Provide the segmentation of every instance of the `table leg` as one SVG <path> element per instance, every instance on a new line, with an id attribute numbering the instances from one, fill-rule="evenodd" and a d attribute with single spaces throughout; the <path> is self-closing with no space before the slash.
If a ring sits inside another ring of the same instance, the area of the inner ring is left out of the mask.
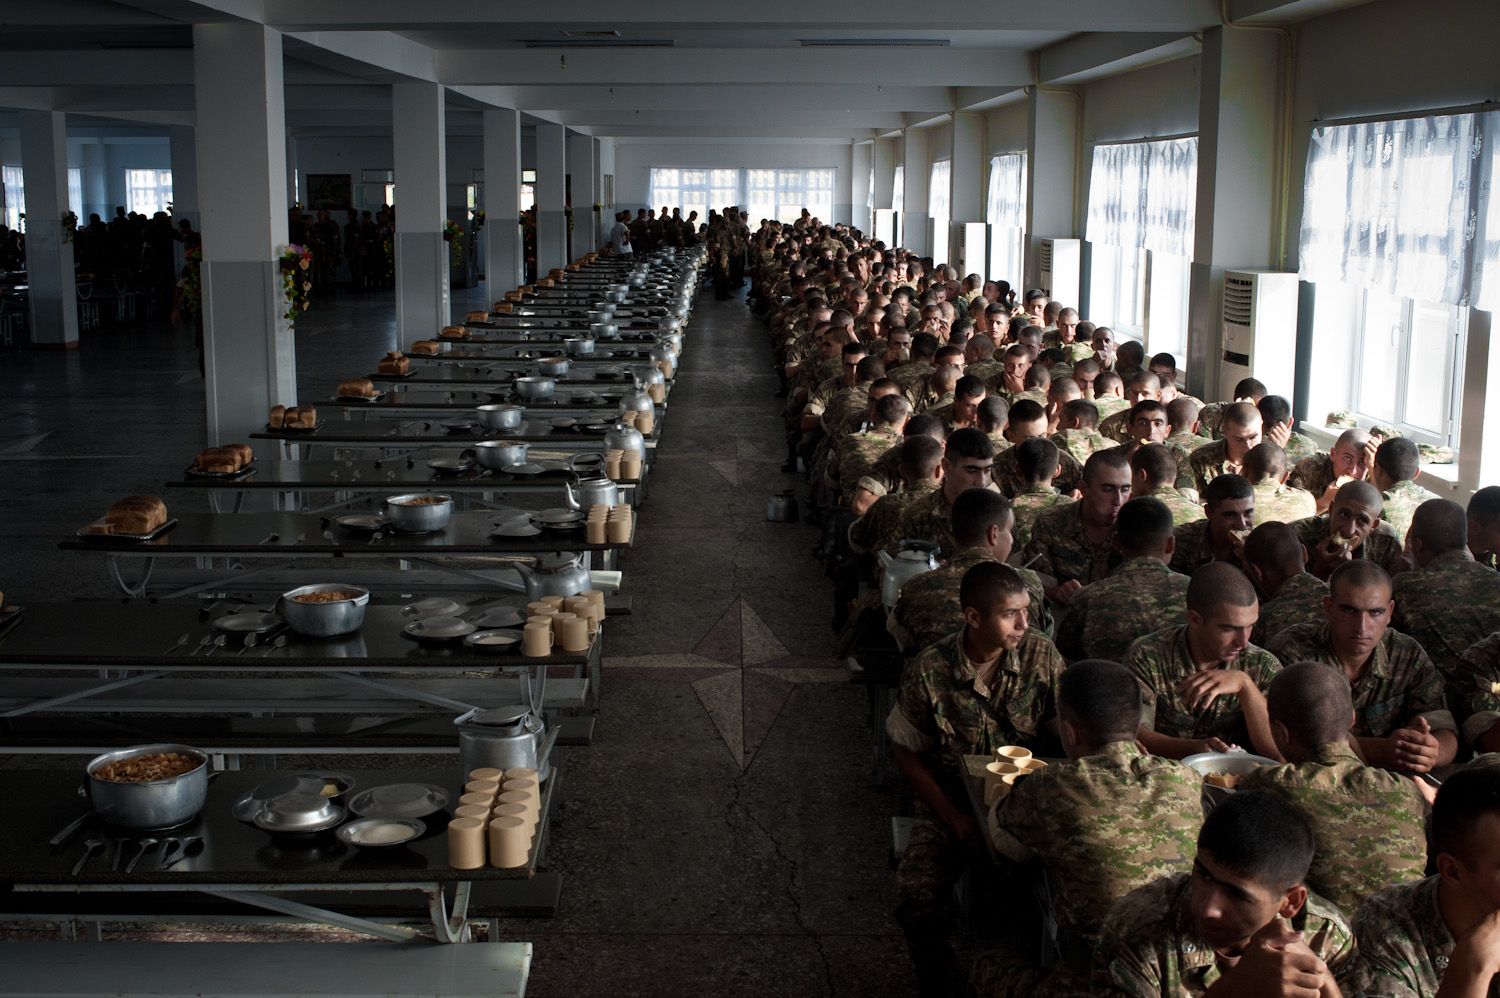
<path id="1" fill-rule="evenodd" d="M 201 893 L 289 915 L 308 922 L 333 925 L 396 942 L 431 941 L 419 930 L 376 922 L 296 902 L 272 894 L 244 891 L 203 889 Z M 194 889 L 189 885 L 183 885 L 183 889 Z"/>
<path id="2" fill-rule="evenodd" d="M 470 935 L 467 914 L 473 882 L 464 881 L 454 884 L 454 895 L 451 909 L 445 910 L 445 890 L 441 886 L 430 892 L 429 897 L 431 918 L 438 940 L 445 943 L 469 942 Z"/>
<path id="3" fill-rule="evenodd" d="M 124 556 L 110 553 L 107 557 L 107 567 L 113 581 L 128 597 L 137 598 L 145 596 L 147 587 L 154 565 L 154 558 L 149 557 L 144 558 L 144 571 L 138 582 L 132 583 L 126 581 L 119 568 Z"/>

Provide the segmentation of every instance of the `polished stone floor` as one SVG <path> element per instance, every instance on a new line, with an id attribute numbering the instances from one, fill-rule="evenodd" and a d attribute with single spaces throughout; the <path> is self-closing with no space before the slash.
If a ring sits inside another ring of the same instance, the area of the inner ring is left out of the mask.
<path id="1" fill-rule="evenodd" d="M 896 792 L 872 780 L 864 692 L 849 685 L 830 652 L 830 586 L 807 552 L 816 539 L 811 527 L 765 521 L 765 499 L 796 481 L 779 473 L 781 428 L 765 334 L 740 301 L 714 302 L 710 293 L 699 298 L 655 466 L 653 490 L 623 569 L 636 612 L 608 629 L 602 698 L 593 746 L 568 750 L 565 801 L 551 850 L 551 867 L 565 874 L 562 908 L 555 919 L 505 922 L 503 936 L 535 942 L 533 996 L 900 996 L 914 991 L 902 938 L 889 913 L 896 899 L 889 856 L 889 817 L 897 809 Z M 203 401 L 191 336 L 159 321 L 87 332 L 81 350 L 65 355 L 0 350 L 0 382 L 6 386 L 0 426 L 0 490 L 9 514 L 0 523 L 0 587 L 9 603 L 112 595 L 101 564 L 54 549 L 57 537 L 92 519 L 115 496 L 152 489 L 182 468 L 201 445 Z M 392 294 L 345 292 L 307 312 L 296 332 L 301 394 L 315 398 L 396 344 Z M 485 305 L 484 287 L 454 294 L 454 312 Z"/>

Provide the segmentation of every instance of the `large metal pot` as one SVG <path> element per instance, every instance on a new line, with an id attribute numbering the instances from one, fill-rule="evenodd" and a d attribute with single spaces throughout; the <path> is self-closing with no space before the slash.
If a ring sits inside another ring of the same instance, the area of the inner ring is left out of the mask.
<path id="1" fill-rule="evenodd" d="M 622 304 L 626 301 L 627 295 L 627 291 L 621 290 L 611 290 L 605 293 L 607 301 L 618 304 Z"/>
<path id="2" fill-rule="evenodd" d="M 596 339 L 614 340 L 620 336 L 618 326 L 614 321 L 591 322 L 590 329 L 590 334 Z"/>
<path id="3" fill-rule="evenodd" d="M 551 378 L 562 378 L 566 376 L 570 367 L 570 361 L 565 357 L 550 357 L 537 361 L 538 368 L 542 375 Z"/>
<path id="4" fill-rule="evenodd" d="M 453 509 L 453 499 L 449 495 L 422 493 L 412 493 L 388 497 L 385 501 L 385 514 L 395 532 L 419 534 L 441 530 L 448 525 Z"/>
<path id="5" fill-rule="evenodd" d="M 617 308 L 614 303 L 606 301 L 599 301 L 592 304 L 591 310 L 589 314 L 590 321 L 606 321 L 613 316 Z"/>
<path id="6" fill-rule="evenodd" d="M 207 755 L 191 746 L 167 743 L 136 746 L 105 753 L 92 759 L 86 768 L 89 797 L 95 810 L 105 822 L 120 828 L 142 830 L 163 829 L 181 825 L 192 819 L 202 810 L 206 797 L 209 773 Z M 94 774 L 99 768 L 113 762 L 162 753 L 180 754 L 198 760 L 197 767 L 174 777 L 146 782 L 117 782 L 96 778 Z"/>
<path id="7" fill-rule="evenodd" d="M 514 390 L 521 399 L 532 400 L 551 398 L 555 391 L 556 381 L 549 377 L 526 376 L 516 378 L 514 384 Z"/>
<path id="8" fill-rule="evenodd" d="M 482 467 L 493 470 L 502 470 L 509 467 L 526 463 L 529 444 L 519 442 L 499 441 L 483 441 L 476 444 L 472 449 L 475 458 Z"/>
<path id="9" fill-rule="evenodd" d="M 506 404 L 491 404 L 477 407 L 478 421 L 483 428 L 491 430 L 513 430 L 520 427 L 525 411 L 523 407 Z"/>
<path id="10" fill-rule="evenodd" d="M 595 340 L 591 337 L 569 337 L 562 342 L 569 357 L 585 357 L 593 355 L 595 348 Z"/>
<path id="11" fill-rule="evenodd" d="M 294 633 L 314 637 L 332 637 L 354 632 L 361 626 L 370 597 L 369 589 L 342 583 L 325 583 L 302 586 L 282 594 L 276 603 L 275 612 L 283 618 Z M 335 592 L 346 594 L 346 598 L 317 602 L 305 602 L 297 598 L 314 592 Z"/>

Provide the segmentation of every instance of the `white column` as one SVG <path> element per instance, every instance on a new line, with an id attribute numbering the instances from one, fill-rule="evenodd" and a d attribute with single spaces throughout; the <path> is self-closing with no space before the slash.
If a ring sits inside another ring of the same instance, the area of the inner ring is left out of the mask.
<path id="1" fill-rule="evenodd" d="M 72 242 L 64 240 L 62 219 L 69 210 L 65 114 L 58 111 L 19 111 L 22 163 L 26 200 L 25 236 L 33 347 L 44 349 L 75 349 L 78 345 L 77 296 Z"/>
<path id="2" fill-rule="evenodd" d="M 952 115 L 950 166 L 950 211 L 952 223 L 985 222 L 985 197 L 983 174 L 985 163 L 986 131 L 984 114 L 959 112 Z M 947 262 L 960 269 L 960 279 L 967 275 L 964 271 L 983 272 L 985 256 L 988 249 L 987 240 L 980 240 L 981 245 L 966 244 L 964 259 L 960 260 L 955 248 L 959 243 L 951 230 L 947 236 L 949 249 L 943 255 Z"/>
<path id="3" fill-rule="evenodd" d="M 483 153 L 486 249 L 486 279 L 492 299 L 499 300 L 505 292 L 517 287 L 524 282 L 524 260 L 522 234 L 519 221 L 521 176 L 519 113 L 515 109 L 497 108 L 483 111 Z"/>
<path id="4" fill-rule="evenodd" d="M 873 142 L 853 143 L 851 158 L 852 162 L 850 184 L 851 214 L 851 224 L 866 234 L 873 232 L 873 221 L 868 203 L 871 186 L 870 172 L 873 158 Z"/>
<path id="5" fill-rule="evenodd" d="M 398 333 L 398 345 L 407 346 L 414 340 L 431 338 L 450 321 L 450 245 L 441 238 L 446 216 L 446 152 L 444 86 L 425 82 L 392 85 L 392 101 L 396 218 L 394 242 Z"/>
<path id="6" fill-rule="evenodd" d="M 615 140 L 611 137 L 604 137 L 597 140 L 598 166 L 600 176 L 598 200 L 604 205 L 597 221 L 596 246 L 602 246 L 606 244 L 613 226 L 614 200 L 615 195 L 611 195 L 610 201 L 605 203 L 604 175 L 613 177 L 615 173 Z"/>
<path id="7" fill-rule="evenodd" d="M 574 226 L 570 236 L 569 259 L 576 259 L 595 248 L 592 242 L 592 205 L 597 199 L 594 192 L 597 172 L 594 151 L 595 140 L 589 135 L 569 132 L 566 141 L 566 163 L 574 212 Z"/>
<path id="8" fill-rule="evenodd" d="M 1039 246 L 1042 238 L 1066 238 L 1076 236 L 1076 174 L 1079 152 L 1076 141 L 1080 99 L 1072 93 L 1043 91 L 1033 87 L 1029 100 L 1029 156 L 1026 236 L 1029 242 L 1027 255 L 1027 287 L 1035 287 L 1039 282 Z"/>
<path id="9" fill-rule="evenodd" d="M 929 137 L 927 132 L 913 129 L 905 131 L 903 180 L 904 186 L 904 203 L 901 226 L 902 243 L 904 247 L 921 257 L 932 253 L 927 236 L 928 220 L 928 196 L 930 181 Z M 934 263 L 943 262 L 935 259 Z"/>
<path id="10" fill-rule="evenodd" d="M 285 206 L 287 210 L 304 200 L 301 193 L 298 175 L 296 139 L 289 134 L 285 134 L 283 142 L 285 153 Z"/>
<path id="11" fill-rule="evenodd" d="M 564 211 L 564 179 L 566 166 L 564 125 L 540 122 L 536 127 L 537 182 L 535 186 L 535 202 L 537 210 L 537 277 L 544 277 L 549 270 L 563 267 L 568 261 L 566 253 L 566 219 Z"/>
<path id="12" fill-rule="evenodd" d="M 207 439 L 210 444 L 240 441 L 265 424 L 270 406 L 293 405 L 298 401 L 293 335 L 283 316 L 286 308 L 279 262 L 279 248 L 287 242 L 287 214 L 284 201 L 286 161 L 282 43 L 280 31 L 249 23 L 196 24 L 193 29 L 199 207 L 204 241 L 202 276 L 206 380 Z"/>
<path id="13" fill-rule="evenodd" d="M 874 168 L 874 209 L 892 209 L 893 201 L 895 154 L 895 139 L 876 139 L 872 146 L 872 152 Z"/>
<path id="14" fill-rule="evenodd" d="M 170 126 L 168 130 L 172 179 L 173 221 L 188 219 L 196 230 L 200 222 L 195 131 L 191 126 Z"/>

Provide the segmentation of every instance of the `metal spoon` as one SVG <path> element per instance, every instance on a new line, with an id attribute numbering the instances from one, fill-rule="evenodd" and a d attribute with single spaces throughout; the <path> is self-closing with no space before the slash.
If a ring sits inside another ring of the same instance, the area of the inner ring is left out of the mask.
<path id="1" fill-rule="evenodd" d="M 211 646 L 214 642 L 214 636 L 211 634 L 206 634 L 200 639 L 199 643 L 190 654 L 190 657 L 196 655 L 205 648 Z"/>
<path id="2" fill-rule="evenodd" d="M 187 645 L 190 637 L 189 633 L 184 633 L 178 638 L 176 642 L 163 652 L 163 656 L 169 654 Z"/>
<path id="3" fill-rule="evenodd" d="M 295 546 L 302 543 L 306 538 L 306 533 L 299 533 L 298 537 L 297 537 L 292 546 Z"/>
<path id="4" fill-rule="evenodd" d="M 222 633 L 213 639 L 212 646 L 205 655 L 204 657 L 210 657 L 216 651 L 224 647 L 228 640 L 228 635 Z"/>
<path id="5" fill-rule="evenodd" d="M 194 845 L 202 843 L 202 836 L 189 836 L 179 840 L 179 849 L 169 858 L 164 857 L 159 866 L 158 870 L 166 870 L 181 860 Z"/>
<path id="6" fill-rule="evenodd" d="M 287 642 L 287 636 L 283 634 L 277 636 L 270 646 L 262 653 L 261 657 L 267 657 L 273 652 L 279 650 L 284 647 Z"/>
<path id="7" fill-rule="evenodd" d="M 100 850 L 104 847 L 104 842 L 99 839 L 91 839 L 86 840 L 84 853 L 79 859 L 71 871 L 71 875 L 76 877 L 94 853 Z"/>
<path id="8" fill-rule="evenodd" d="M 119 838 L 114 840 L 110 866 L 112 871 L 119 871 L 126 844 L 129 840 L 125 838 Z"/>
<path id="9" fill-rule="evenodd" d="M 151 837 L 147 837 L 137 841 L 137 851 L 125 868 L 127 874 L 131 873 L 144 855 L 148 850 L 158 844 L 159 840 Z"/>
<path id="10" fill-rule="evenodd" d="M 236 657 L 243 655 L 257 644 L 258 634 L 254 632 L 246 634 L 243 646 L 238 653 Z"/>

